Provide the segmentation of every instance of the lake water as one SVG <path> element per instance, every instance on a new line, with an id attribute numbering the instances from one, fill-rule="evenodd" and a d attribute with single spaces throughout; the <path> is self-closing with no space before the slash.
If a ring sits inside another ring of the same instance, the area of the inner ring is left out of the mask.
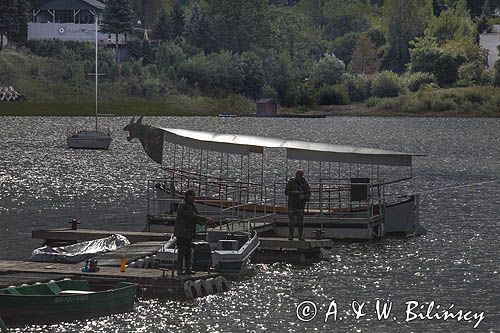
<path id="1" fill-rule="evenodd" d="M 149 117 L 144 123 L 171 127 L 319 141 L 427 154 L 414 160 L 415 191 L 421 193 L 421 222 L 429 232 L 426 236 L 411 238 L 388 238 L 378 242 L 337 244 L 325 253 L 325 260 L 309 267 L 297 267 L 285 264 L 253 265 L 254 275 L 246 281 L 234 282 L 230 292 L 189 302 L 138 300 L 134 312 L 91 320 L 47 326 L 19 327 L 18 332 L 195 332 L 286 331 L 403 332 L 472 331 L 479 318 L 470 320 L 416 319 L 405 322 L 407 302 L 419 302 L 414 312 L 424 315 L 431 301 L 452 313 L 472 311 L 469 315 L 485 313 L 475 331 L 492 332 L 500 328 L 500 119 L 404 118 L 360 118 L 340 117 L 321 119 L 190 118 Z M 30 239 L 31 229 L 63 227 L 76 216 L 86 228 L 137 230 L 144 228 L 146 205 L 146 179 L 161 175 L 159 167 L 147 158 L 138 142 L 127 143 L 122 127 L 130 120 L 125 118 L 105 118 L 104 123 L 114 130 L 114 141 L 110 151 L 76 151 L 65 148 L 65 137 L 68 129 L 92 126 L 91 118 L 2 117 L 0 136 L 0 259 L 28 259 L 32 249 L 40 245 L 40 241 Z M 299 321 L 295 308 L 304 301 L 312 301 L 317 307 L 317 316 L 309 322 Z M 389 320 L 377 320 L 375 309 L 377 300 L 393 303 Z M 351 306 L 353 301 L 366 302 L 363 311 L 366 315 L 356 319 Z M 337 306 L 338 316 L 330 315 L 325 323 L 325 316 L 331 303 Z"/>

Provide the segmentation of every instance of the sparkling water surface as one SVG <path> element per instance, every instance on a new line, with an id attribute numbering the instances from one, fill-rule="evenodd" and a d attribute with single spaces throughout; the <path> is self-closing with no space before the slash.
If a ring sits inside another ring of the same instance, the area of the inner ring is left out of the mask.
<path id="1" fill-rule="evenodd" d="M 145 123 L 167 127 L 319 141 L 425 154 L 414 159 L 414 190 L 422 194 L 420 218 L 428 232 L 426 236 L 410 238 L 387 238 L 381 241 L 365 243 L 339 243 L 325 253 L 324 260 L 311 266 L 299 267 L 286 264 L 252 265 L 252 275 L 244 281 L 234 282 L 230 292 L 187 302 L 148 300 L 137 300 L 134 312 L 101 318 L 47 326 L 31 326 L 12 329 L 17 332 L 218 332 L 261 331 L 292 332 L 298 331 L 345 332 L 470 332 L 477 320 L 435 320 L 416 319 L 406 323 L 406 302 L 415 301 L 424 306 L 424 315 L 429 301 L 454 313 L 459 310 L 485 313 L 475 332 L 499 332 L 500 317 L 500 119 L 422 118 L 362 118 L 336 117 L 321 119 L 192 118 L 152 117 L 144 119 Z M 103 123 L 114 130 L 114 140 L 109 151 L 68 150 L 64 138 L 71 129 L 92 126 L 92 118 L 38 117 L 2 117 L 0 136 L 0 259 L 27 259 L 34 248 L 40 246 L 40 240 L 31 240 L 31 229 L 65 227 L 73 217 L 78 217 L 83 227 L 122 230 L 141 230 L 145 224 L 147 178 L 161 176 L 160 168 L 146 156 L 138 142 L 129 143 L 122 129 L 130 118 L 106 118 Z M 296 307 L 305 300 L 316 304 L 317 314 L 311 321 L 303 322 L 297 318 Z M 386 320 L 377 320 L 375 308 L 377 299 L 392 304 L 391 316 Z M 366 302 L 363 311 L 366 315 L 357 319 L 351 305 L 353 301 Z M 333 300 L 337 306 L 338 314 L 324 319 Z"/>

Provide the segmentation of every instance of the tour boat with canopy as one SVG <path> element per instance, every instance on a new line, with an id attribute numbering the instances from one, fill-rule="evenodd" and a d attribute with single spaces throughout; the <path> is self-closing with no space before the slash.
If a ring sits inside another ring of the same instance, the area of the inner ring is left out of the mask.
<path id="1" fill-rule="evenodd" d="M 380 238 L 387 234 L 416 235 L 425 233 L 425 229 L 419 224 L 419 194 L 405 194 L 409 189 L 413 175 L 412 160 L 417 154 L 326 143 L 234 134 L 224 134 L 183 129 L 156 127 L 142 124 L 142 116 L 136 123 L 135 118 L 123 129 L 130 132 L 128 140 L 138 138 L 148 156 L 160 165 L 164 173 L 161 178 L 148 180 L 148 208 L 147 229 L 159 224 L 172 228 L 176 207 L 182 200 L 184 191 L 190 188 L 197 192 L 197 204 L 202 213 L 212 215 L 219 223 L 218 228 L 238 224 L 257 230 L 260 234 L 288 237 L 287 200 L 284 192 L 287 181 L 297 169 L 302 169 L 311 188 L 312 195 L 305 208 L 304 237 L 359 240 Z"/>

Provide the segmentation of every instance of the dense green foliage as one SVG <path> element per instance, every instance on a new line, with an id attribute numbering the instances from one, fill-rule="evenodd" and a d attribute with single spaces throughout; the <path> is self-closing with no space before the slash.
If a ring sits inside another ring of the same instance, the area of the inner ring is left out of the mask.
<path id="1" fill-rule="evenodd" d="M 277 99 L 280 105 L 313 107 L 318 104 L 344 104 L 369 100 L 370 105 L 383 105 L 384 98 L 408 101 L 403 98 L 429 89 L 477 86 L 500 85 L 500 65 L 491 70 L 486 67 L 485 52 L 478 44 L 478 33 L 488 29 L 493 14 L 500 4 L 498 0 L 419 0 L 399 1 L 332 0 L 328 1 L 302 0 L 296 6 L 285 6 L 286 1 L 248 0 L 125 0 L 108 0 L 102 30 L 116 34 L 127 33 L 133 53 L 132 59 L 123 62 L 115 61 L 109 49 L 100 48 L 100 70 L 106 74 L 101 81 L 127 96 L 155 101 L 180 95 L 201 98 L 244 100 L 271 97 Z M 37 79 L 44 75 L 79 89 L 92 80 L 87 74 L 93 71 L 93 48 L 91 44 L 54 41 L 30 41 L 24 45 L 34 55 L 55 60 L 64 59 L 69 60 L 46 73 L 36 65 L 30 65 L 30 76 Z M 9 30 L 13 23 L 0 11 L 0 33 L 10 34 L 15 42 L 22 44 L 22 33 L 16 38 Z M 26 4 L 26 0 L 0 1 L 0 6 L 21 12 L 27 11 L 19 4 Z M 147 28 L 151 41 L 143 39 L 142 28 Z M 435 110 L 458 105 L 445 102 Z"/>

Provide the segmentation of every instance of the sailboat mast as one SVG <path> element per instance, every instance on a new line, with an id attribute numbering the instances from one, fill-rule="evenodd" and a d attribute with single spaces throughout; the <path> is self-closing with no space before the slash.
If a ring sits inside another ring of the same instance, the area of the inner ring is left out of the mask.
<path id="1" fill-rule="evenodd" d="M 97 132 L 98 128 L 98 19 L 97 14 L 96 12 L 95 23 L 95 114 L 96 112 L 95 119 L 95 129 Z"/>

